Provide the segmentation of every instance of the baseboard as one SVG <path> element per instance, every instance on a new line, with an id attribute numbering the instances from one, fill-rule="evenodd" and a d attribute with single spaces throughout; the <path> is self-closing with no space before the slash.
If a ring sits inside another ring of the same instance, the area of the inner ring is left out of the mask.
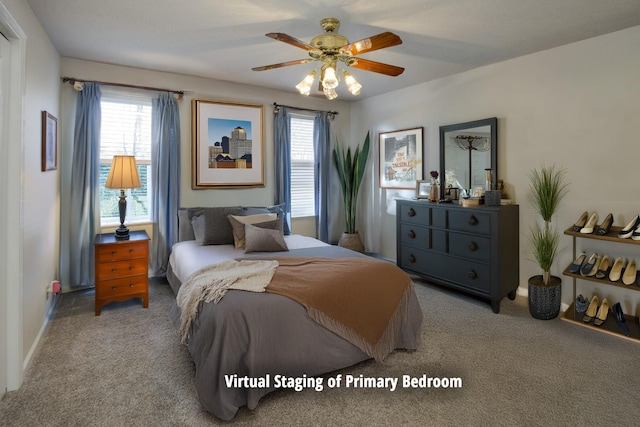
<path id="1" fill-rule="evenodd" d="M 51 294 L 48 306 L 43 322 L 34 342 L 29 351 L 24 359 L 23 364 L 23 372 L 26 372 L 34 356 L 40 348 L 42 344 L 42 339 L 49 325 L 50 319 L 53 314 L 61 295 L 60 293 L 58 294 Z"/>

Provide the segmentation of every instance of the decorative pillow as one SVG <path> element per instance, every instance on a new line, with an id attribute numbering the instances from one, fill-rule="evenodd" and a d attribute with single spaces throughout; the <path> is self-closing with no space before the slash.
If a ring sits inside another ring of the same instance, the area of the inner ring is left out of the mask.
<path id="1" fill-rule="evenodd" d="M 279 217 L 283 217 L 283 231 L 285 235 L 290 235 L 291 231 L 290 221 L 289 220 L 284 213 L 285 211 L 285 204 L 283 203 L 281 204 L 263 207 L 242 207 L 242 215 L 252 215 L 262 213 L 277 213 Z"/>
<path id="2" fill-rule="evenodd" d="M 240 215 L 242 211 L 241 207 L 226 207 L 204 208 L 204 233 L 202 243 L 202 245 L 234 244 L 232 229 L 231 225 L 228 219 L 228 215 Z"/>
<path id="3" fill-rule="evenodd" d="M 204 238 L 205 230 L 205 218 L 203 214 L 191 217 L 191 222 L 195 239 L 197 243 L 202 244 Z"/>
<path id="4" fill-rule="evenodd" d="M 258 227 L 250 224 L 245 224 L 245 252 L 269 252 L 288 251 L 288 248 L 284 239 L 284 236 L 281 230 L 267 229 Z"/>
<path id="5" fill-rule="evenodd" d="M 261 214 L 242 216 L 229 215 L 228 218 L 231 224 L 235 248 L 237 249 L 241 249 L 245 247 L 245 224 L 253 224 L 263 228 L 282 229 L 281 225 L 282 221 L 276 213 L 261 213 Z"/>
<path id="6" fill-rule="evenodd" d="M 204 208 L 179 208 L 178 213 L 178 241 L 182 241 L 195 240 L 194 232 L 193 230 L 192 221 L 191 221 L 194 216 L 198 216 L 204 214 Z"/>

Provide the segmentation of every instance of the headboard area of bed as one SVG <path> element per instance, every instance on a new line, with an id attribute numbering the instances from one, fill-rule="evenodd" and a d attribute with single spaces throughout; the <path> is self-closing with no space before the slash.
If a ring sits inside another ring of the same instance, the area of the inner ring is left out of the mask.
<path id="1" fill-rule="evenodd" d="M 206 214 L 206 217 L 216 223 L 223 224 L 222 228 L 228 228 L 231 233 L 231 227 L 228 223 L 228 215 L 241 215 L 239 216 L 254 215 L 264 213 L 277 213 L 279 217 L 283 217 L 283 231 L 285 235 L 290 234 L 290 226 L 284 213 L 284 204 L 269 206 L 257 206 L 247 207 L 241 206 L 219 207 L 199 207 L 179 208 L 178 213 L 178 241 L 195 240 L 194 227 L 192 221 L 194 217 L 198 217 Z"/>

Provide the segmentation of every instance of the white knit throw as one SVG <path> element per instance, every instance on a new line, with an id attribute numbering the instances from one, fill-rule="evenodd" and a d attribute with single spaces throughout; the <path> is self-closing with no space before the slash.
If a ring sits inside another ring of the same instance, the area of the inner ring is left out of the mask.
<path id="1" fill-rule="evenodd" d="M 274 260 L 230 260 L 207 266 L 193 273 L 180 288 L 177 295 L 177 304 L 181 311 L 180 335 L 183 343 L 187 342 L 192 321 L 198 314 L 201 303 L 213 302 L 218 303 L 223 297 L 228 289 L 235 289 L 256 292 L 264 292 L 271 280 L 278 266 L 278 262 Z"/>

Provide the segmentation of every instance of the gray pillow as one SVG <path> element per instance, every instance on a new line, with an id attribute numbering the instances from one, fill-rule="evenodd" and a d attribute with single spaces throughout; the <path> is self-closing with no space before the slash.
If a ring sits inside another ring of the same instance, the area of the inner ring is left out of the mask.
<path id="1" fill-rule="evenodd" d="M 204 208 L 204 233 L 202 241 L 202 245 L 234 244 L 232 229 L 231 225 L 228 219 L 228 215 L 240 215 L 242 211 L 241 207 L 226 207 Z"/>
<path id="2" fill-rule="evenodd" d="M 250 224 L 245 224 L 245 252 L 269 252 L 288 251 L 288 248 L 284 239 L 284 236 L 281 230 L 277 230 L 261 228 Z"/>
<path id="3" fill-rule="evenodd" d="M 242 215 L 252 215 L 262 213 L 277 213 L 279 217 L 283 217 L 283 231 L 285 235 L 290 235 L 291 231 L 291 228 L 289 220 L 285 214 L 285 204 L 284 203 L 276 205 L 261 207 L 243 207 L 242 210 L 243 211 Z"/>
<path id="4" fill-rule="evenodd" d="M 265 228 L 282 230 L 282 218 L 278 218 L 275 213 L 270 213 L 266 214 L 259 214 L 244 216 L 239 216 L 229 215 L 228 218 L 232 227 L 235 249 L 245 249 L 245 224 L 251 224 L 261 228 Z"/>
<path id="5" fill-rule="evenodd" d="M 197 243 L 202 244 L 204 238 L 205 230 L 205 219 L 204 215 L 199 215 L 191 218 L 191 222 L 195 239 Z"/>

